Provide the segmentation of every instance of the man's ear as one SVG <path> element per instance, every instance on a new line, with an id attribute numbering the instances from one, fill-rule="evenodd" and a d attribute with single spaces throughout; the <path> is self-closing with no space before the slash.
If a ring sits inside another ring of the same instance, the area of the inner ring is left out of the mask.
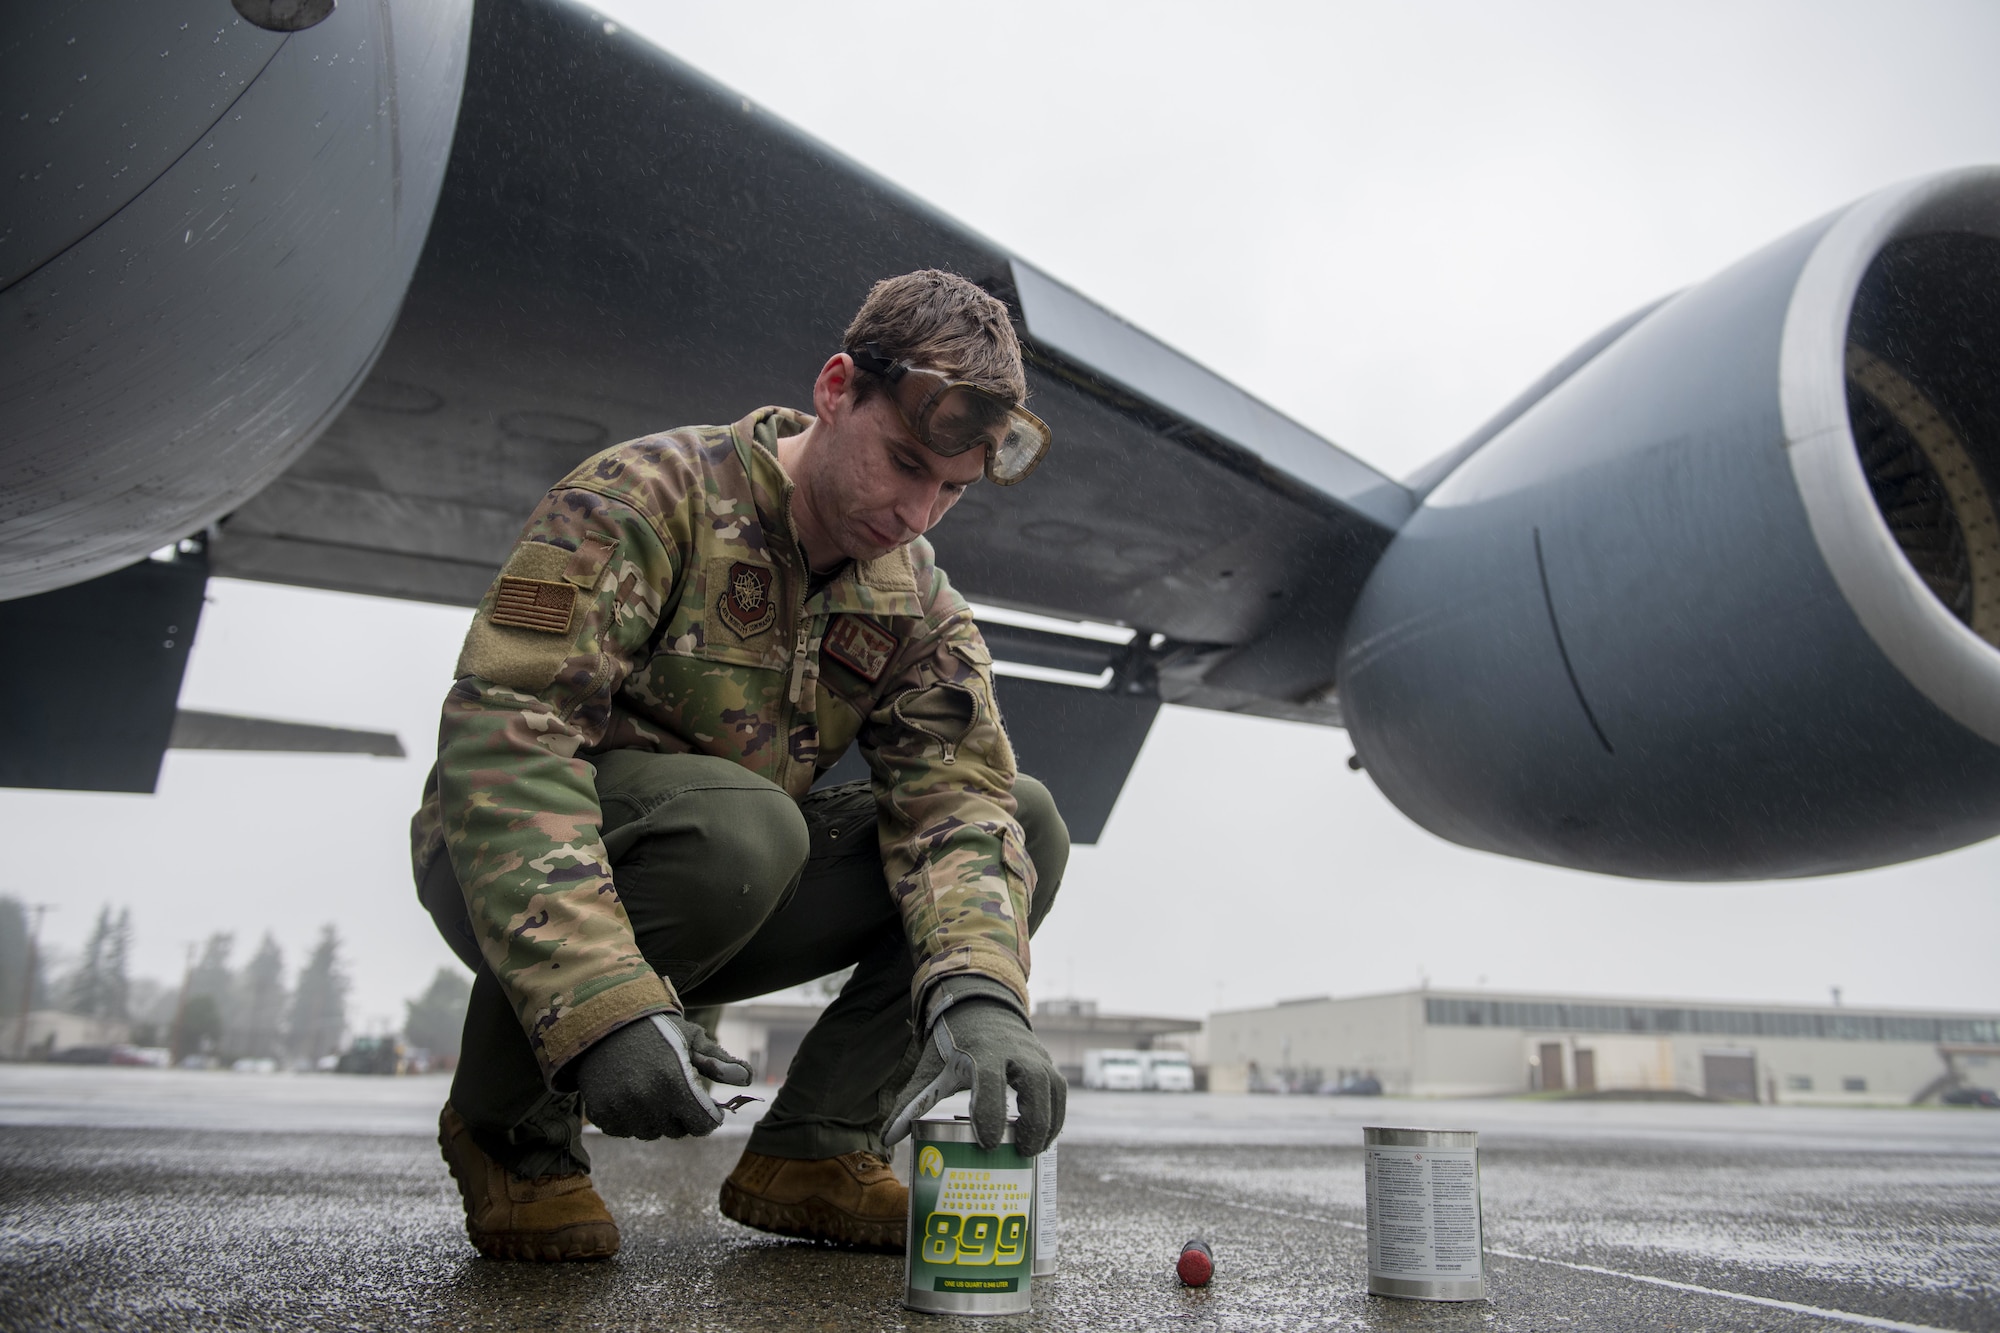
<path id="1" fill-rule="evenodd" d="M 815 382 L 813 394 L 815 415 L 824 418 L 837 416 L 853 402 L 856 371 L 852 358 L 843 352 L 834 354 L 823 366 Z"/>

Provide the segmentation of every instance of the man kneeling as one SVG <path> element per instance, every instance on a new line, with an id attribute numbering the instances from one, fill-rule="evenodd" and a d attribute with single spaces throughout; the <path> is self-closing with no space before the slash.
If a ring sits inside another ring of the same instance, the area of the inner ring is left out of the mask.
<path id="1" fill-rule="evenodd" d="M 724 1117 L 700 1083 L 747 1084 L 750 1068 L 716 1044 L 696 1013 L 855 966 L 851 978 L 808 1035 L 720 1197 L 724 1214 L 764 1231 L 901 1251 L 908 1196 L 887 1165 L 886 1147 L 943 1094 L 971 1085 L 978 1140 L 992 1147 L 1004 1127 L 1006 1085 L 1017 1090 L 1021 1151 L 1034 1154 L 1062 1128 L 1066 1086 L 1026 1021 L 1028 938 L 1052 905 L 1068 856 L 1068 835 L 1045 787 L 1018 772 L 994 702 L 989 651 L 923 536 L 981 476 L 1003 485 L 1022 479 L 1047 451 L 1049 431 L 1027 410 L 1019 348 L 1003 304 L 957 276 L 929 270 L 878 283 L 812 386 L 813 415 L 763 407 L 732 426 L 683 428 L 618 445 L 585 462 L 547 494 L 476 614 L 443 709 L 438 756 L 412 829 L 419 897 L 475 978 L 458 1071 L 440 1121 L 440 1146 L 464 1200 L 471 1243 L 496 1259 L 590 1259 L 616 1253 L 620 1234 L 590 1182 L 580 1117 L 617 1136 L 707 1135 Z M 873 781 L 810 790 L 851 745 L 867 759 Z"/>

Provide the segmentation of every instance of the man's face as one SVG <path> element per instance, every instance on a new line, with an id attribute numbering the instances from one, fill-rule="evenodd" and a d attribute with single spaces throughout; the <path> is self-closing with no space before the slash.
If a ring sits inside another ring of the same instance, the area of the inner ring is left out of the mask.
<path id="1" fill-rule="evenodd" d="M 838 385 L 828 385 L 824 373 L 815 394 L 820 413 L 820 422 L 826 434 L 809 491 L 809 502 L 828 539 L 848 558 L 864 561 L 881 556 L 927 532 L 984 473 L 985 455 L 978 448 L 948 459 L 931 451 L 916 438 L 889 393 L 880 391 L 857 403 L 851 368 Z"/>

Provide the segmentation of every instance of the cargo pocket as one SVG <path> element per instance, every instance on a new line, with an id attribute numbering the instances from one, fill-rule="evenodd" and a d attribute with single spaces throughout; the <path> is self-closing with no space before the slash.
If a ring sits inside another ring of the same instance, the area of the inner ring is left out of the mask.
<path id="1" fill-rule="evenodd" d="M 1018 882 L 1020 898 L 1014 904 L 1017 930 L 1021 936 L 1020 945 L 1025 958 L 1025 943 L 1029 933 L 1036 879 L 1034 869 L 1023 843 L 1011 827 L 1003 827 L 1000 840 L 1002 864 L 1010 876 Z"/>
<path id="2" fill-rule="evenodd" d="M 892 706 L 892 715 L 907 728 L 940 742 L 942 763 L 949 766 L 956 762 L 957 752 L 980 718 L 981 702 L 977 693 L 962 685 L 942 683 L 901 696 Z"/>

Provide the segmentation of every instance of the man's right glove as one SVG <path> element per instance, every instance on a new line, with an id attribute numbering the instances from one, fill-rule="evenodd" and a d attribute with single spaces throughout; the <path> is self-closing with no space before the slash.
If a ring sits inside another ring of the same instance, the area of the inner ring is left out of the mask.
<path id="1" fill-rule="evenodd" d="M 588 1117 L 609 1135 L 646 1139 L 708 1135 L 724 1121 L 724 1111 L 702 1089 L 697 1076 L 740 1087 L 752 1081 L 749 1065 L 717 1045 L 699 1025 L 675 1014 L 662 1014 L 628 1023 L 597 1042 L 577 1058 L 576 1082 Z"/>
<path id="2" fill-rule="evenodd" d="M 971 1119 L 978 1145 L 989 1150 L 999 1145 L 1006 1123 L 1006 1088 L 1012 1085 L 1017 1095 L 1016 1149 L 1025 1156 L 1037 1155 L 1061 1132 L 1066 1106 L 1066 1082 L 1020 1012 L 1011 991 L 993 980 L 974 976 L 953 976 L 939 983 L 932 995 L 930 1025 L 917 1069 L 898 1097 L 899 1108 L 883 1138 L 891 1146 L 908 1135 L 914 1122 L 951 1094 L 971 1087 Z"/>

